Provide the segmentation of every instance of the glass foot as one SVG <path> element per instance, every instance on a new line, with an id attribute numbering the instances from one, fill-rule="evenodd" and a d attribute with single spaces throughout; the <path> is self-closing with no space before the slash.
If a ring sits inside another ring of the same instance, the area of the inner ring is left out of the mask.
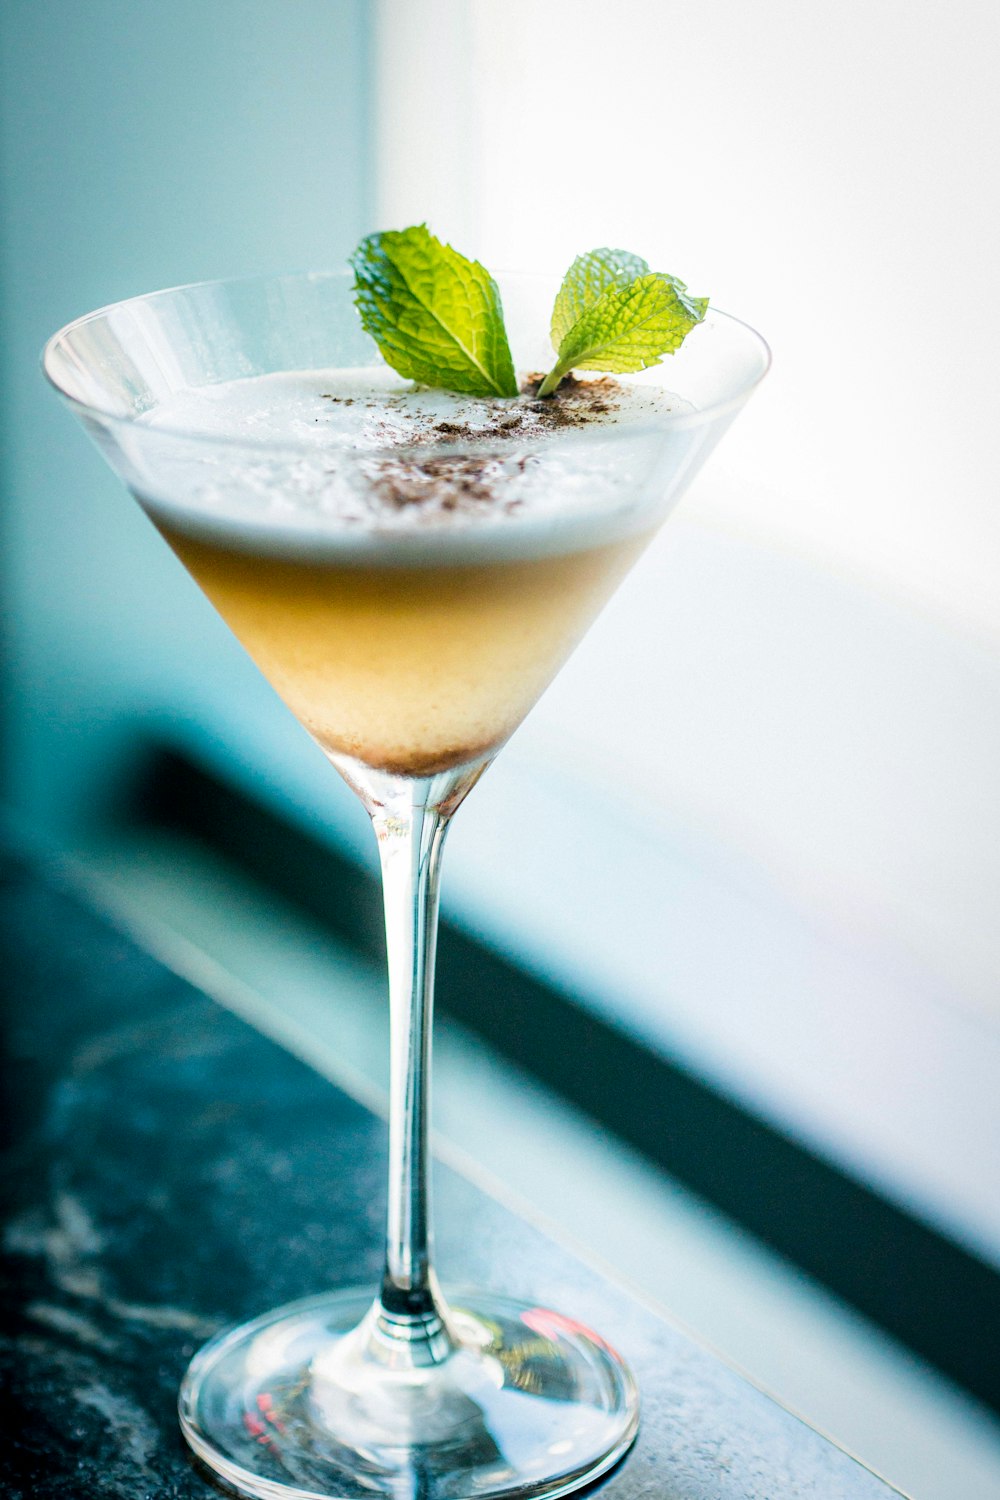
<path id="1" fill-rule="evenodd" d="M 632 1376 L 613 1348 L 574 1320 L 529 1304 L 484 1294 L 456 1295 L 452 1306 L 440 1305 L 411 1338 L 412 1320 L 392 1319 L 366 1292 L 348 1291 L 296 1302 L 215 1338 L 194 1357 L 181 1387 L 179 1409 L 184 1435 L 197 1457 L 238 1493 L 266 1500 L 373 1500 L 471 1500 L 475 1497 L 563 1495 L 602 1474 L 624 1454 L 638 1430 L 638 1395 Z"/>

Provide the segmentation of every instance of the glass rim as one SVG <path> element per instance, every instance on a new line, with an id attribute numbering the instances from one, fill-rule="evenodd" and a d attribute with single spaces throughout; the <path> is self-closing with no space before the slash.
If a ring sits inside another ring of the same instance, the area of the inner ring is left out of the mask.
<path id="1" fill-rule="evenodd" d="M 105 304 L 66 323 L 46 340 L 40 355 L 42 374 L 64 402 L 81 417 L 91 418 L 112 429 L 133 429 L 141 415 L 124 415 L 71 394 L 52 370 L 52 355 L 73 333 L 119 310 L 181 294 L 217 288 L 296 282 L 346 281 L 352 274 L 348 268 L 300 271 L 255 273 L 244 276 L 212 278 L 170 286 Z M 568 433 L 574 443 L 624 441 L 705 425 L 741 408 L 769 371 L 774 357 L 766 340 L 750 323 L 710 305 L 705 324 L 716 321 L 743 331 L 758 350 L 760 368 L 730 397 L 691 410 L 660 414 L 654 419 L 619 424 L 594 422 Z M 178 426 L 160 425 L 146 429 L 155 436 L 224 450 L 233 449 L 251 453 L 300 455 L 322 451 L 318 444 L 204 433 Z M 426 458 L 488 451 L 501 446 L 486 433 L 479 437 L 448 441 L 390 444 L 383 448 L 338 450 L 339 458 L 357 461 L 391 454 Z M 500 270 L 493 279 L 558 280 L 558 272 Z M 516 443 L 518 449 L 533 447 L 546 440 L 537 437 Z M 373 365 L 386 364 L 372 340 Z M 669 368 L 665 359 L 648 369 Z M 357 364 L 335 368 L 366 368 Z"/>

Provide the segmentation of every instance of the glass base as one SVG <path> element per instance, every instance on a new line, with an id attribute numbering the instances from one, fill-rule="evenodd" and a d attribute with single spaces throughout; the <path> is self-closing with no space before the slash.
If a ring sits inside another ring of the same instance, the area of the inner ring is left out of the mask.
<path id="1" fill-rule="evenodd" d="M 529 1304 L 485 1294 L 458 1295 L 412 1338 L 372 1299 L 371 1291 L 339 1292 L 291 1304 L 215 1338 L 194 1357 L 181 1387 L 179 1409 L 183 1433 L 197 1457 L 238 1494 L 269 1500 L 369 1500 L 378 1495 L 400 1500 L 471 1500 L 475 1497 L 563 1495 L 603 1474 L 623 1455 L 637 1434 L 638 1396 L 633 1378 L 621 1359 L 601 1338 L 571 1319 Z"/>

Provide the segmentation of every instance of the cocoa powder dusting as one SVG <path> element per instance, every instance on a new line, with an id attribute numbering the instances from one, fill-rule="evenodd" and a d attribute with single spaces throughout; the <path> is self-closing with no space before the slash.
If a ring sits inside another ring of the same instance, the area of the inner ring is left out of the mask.
<path id="1" fill-rule="evenodd" d="M 569 374 L 552 395 L 541 399 L 536 395 L 545 375 L 532 372 L 521 383 L 521 396 L 512 401 L 483 401 L 476 406 L 475 420 L 440 420 L 428 415 L 415 416 L 403 439 L 395 425 L 378 419 L 379 413 L 398 409 L 403 403 L 396 397 L 371 397 L 364 404 L 373 415 L 372 429 L 385 440 L 386 451 L 361 460 L 361 468 L 370 485 L 372 498 L 391 511 L 416 506 L 428 524 L 460 510 L 466 511 L 501 503 L 511 475 L 522 473 L 533 460 L 531 453 L 505 456 L 501 450 L 513 440 L 532 442 L 564 429 L 581 428 L 614 412 L 621 406 L 622 386 L 610 376 L 585 381 Z M 413 449 L 453 444 L 482 451 L 419 456 Z M 354 399 L 324 392 L 324 399 L 349 405 Z M 516 509 L 521 501 L 506 501 L 505 509 Z"/>

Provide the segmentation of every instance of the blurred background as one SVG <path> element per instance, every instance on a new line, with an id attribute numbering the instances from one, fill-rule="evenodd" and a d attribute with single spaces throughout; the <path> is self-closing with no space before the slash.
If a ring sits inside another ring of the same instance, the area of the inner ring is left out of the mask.
<path id="1" fill-rule="evenodd" d="M 362 813 L 239 650 L 40 378 L 41 344 L 64 322 L 106 302 L 188 280 L 340 264 L 364 232 L 420 221 L 492 267 L 563 269 L 580 250 L 610 242 L 633 250 L 761 329 L 776 354 L 773 372 L 660 538 L 458 818 L 450 845 L 437 1118 L 445 1140 L 917 1499 L 1000 1496 L 1000 1292 L 1000 492 L 997 115 L 1000 13 L 984 1 L 815 5 L 707 0 L 699 6 L 523 0 L 219 0 L 144 6 L 124 0 L 6 0 L 2 26 L 4 799 L 20 835 L 71 855 L 102 898 L 186 963 L 207 955 L 253 1019 L 374 1098 L 382 1086 L 384 1018 L 368 831 Z M 538 1032 L 479 1006 L 475 962 L 503 964 Z"/>

